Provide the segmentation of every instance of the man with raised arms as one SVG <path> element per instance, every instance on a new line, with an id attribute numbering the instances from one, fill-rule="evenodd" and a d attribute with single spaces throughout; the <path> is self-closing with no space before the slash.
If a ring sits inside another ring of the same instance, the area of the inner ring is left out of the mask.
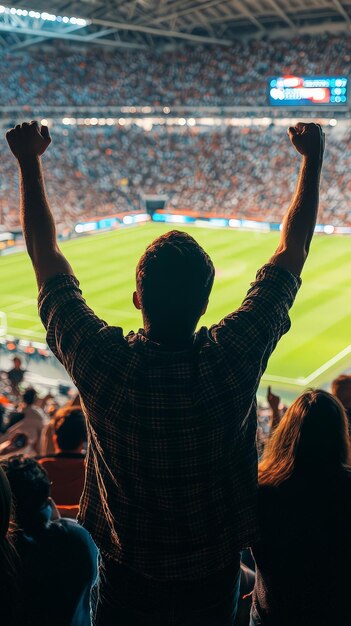
<path id="1" fill-rule="evenodd" d="M 283 222 L 280 242 L 270 261 L 259 270 L 241 307 L 210 328 L 195 329 L 207 306 L 214 278 L 213 261 L 189 234 L 177 231 L 168 232 L 151 243 L 137 264 L 134 304 L 142 313 L 144 329 L 124 336 L 122 328 L 107 325 L 86 305 L 73 270 L 58 246 L 54 220 L 46 194 L 41 158 L 51 141 L 47 127 L 34 122 L 20 125 L 6 133 L 8 142 L 19 164 L 21 192 L 21 219 L 28 252 L 34 267 L 39 289 L 39 309 L 51 349 L 64 365 L 79 390 L 88 428 L 88 447 L 85 488 L 80 505 L 79 521 L 89 530 L 100 549 L 100 576 L 93 602 L 93 626 L 159 626 L 232 626 L 235 616 L 239 591 L 240 550 L 256 540 L 256 496 L 257 474 L 255 394 L 269 357 L 280 338 L 290 327 L 288 313 L 300 285 L 299 276 L 307 257 L 316 221 L 325 135 L 319 125 L 300 123 L 289 129 L 290 140 L 301 156 L 301 168 L 295 194 Z"/>

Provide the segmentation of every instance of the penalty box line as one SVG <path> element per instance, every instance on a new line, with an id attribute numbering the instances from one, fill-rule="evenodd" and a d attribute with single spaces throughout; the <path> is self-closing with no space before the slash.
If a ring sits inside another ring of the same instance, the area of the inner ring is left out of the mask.
<path id="1" fill-rule="evenodd" d="M 348 346 L 333 357 L 306 377 L 292 378 L 280 376 L 268 375 L 263 375 L 263 380 L 269 382 L 285 383 L 305 387 L 309 385 L 321 375 L 330 369 L 334 365 L 340 361 L 345 357 L 351 353 L 351 344 Z"/>

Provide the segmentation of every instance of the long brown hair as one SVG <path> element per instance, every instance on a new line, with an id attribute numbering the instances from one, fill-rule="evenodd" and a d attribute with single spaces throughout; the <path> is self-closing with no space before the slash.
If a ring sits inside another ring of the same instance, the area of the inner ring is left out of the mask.
<path id="1" fill-rule="evenodd" d="M 266 446 L 262 460 L 259 465 L 259 484 L 266 485 L 278 485 L 289 478 L 301 468 L 305 472 L 319 470 L 331 471 L 351 464 L 351 450 L 348 432 L 347 416 L 340 402 L 328 392 L 319 389 L 306 391 L 297 398 L 289 408 Z"/>

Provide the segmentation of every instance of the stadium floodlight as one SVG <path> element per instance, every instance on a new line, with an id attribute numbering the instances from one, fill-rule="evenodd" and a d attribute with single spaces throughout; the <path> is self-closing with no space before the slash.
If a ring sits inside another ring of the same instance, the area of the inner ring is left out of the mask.
<path id="1" fill-rule="evenodd" d="M 91 20 L 86 19 L 74 16 L 62 16 L 47 12 L 48 11 L 39 12 L 41 11 L 23 9 L 14 7 L 9 7 L 1 5 L 0 8 L 0 14 L 16 15 L 20 17 L 28 17 L 32 19 L 40 20 L 46 22 L 55 22 L 75 25 L 79 26 L 84 27 L 91 24 Z"/>

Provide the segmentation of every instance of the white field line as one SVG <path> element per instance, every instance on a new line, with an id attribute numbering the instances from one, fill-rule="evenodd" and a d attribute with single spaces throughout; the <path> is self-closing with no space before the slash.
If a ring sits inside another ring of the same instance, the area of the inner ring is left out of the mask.
<path id="1" fill-rule="evenodd" d="M 43 332 L 14 328 L 15 327 L 8 327 L 7 330 L 7 334 L 14 337 L 22 337 L 26 339 L 33 338 L 39 338 L 43 339 L 45 336 L 45 330 L 41 331 Z"/>
<path id="2" fill-rule="evenodd" d="M 39 316 L 32 316 L 20 313 L 9 312 L 8 317 L 16 319 L 25 320 L 34 322 L 36 326 L 40 327 L 42 325 L 40 321 Z"/>
<path id="3" fill-rule="evenodd" d="M 280 376 L 270 375 L 263 374 L 262 381 L 266 382 L 279 383 L 283 383 L 295 385 L 304 386 L 304 378 L 292 378 Z"/>
<path id="4" fill-rule="evenodd" d="M 29 305 L 37 305 L 37 300 L 35 299 L 25 299 L 15 304 L 6 306 L 3 306 L 3 311 L 6 313 L 10 313 L 15 310 L 19 309 L 24 308 Z"/>
<path id="5" fill-rule="evenodd" d="M 279 376 L 269 375 L 263 375 L 263 381 L 292 384 L 304 387 L 309 385 L 322 374 L 349 354 L 351 354 L 351 344 L 345 348 L 321 366 L 314 371 L 308 376 L 304 378 L 291 378 Z"/>

